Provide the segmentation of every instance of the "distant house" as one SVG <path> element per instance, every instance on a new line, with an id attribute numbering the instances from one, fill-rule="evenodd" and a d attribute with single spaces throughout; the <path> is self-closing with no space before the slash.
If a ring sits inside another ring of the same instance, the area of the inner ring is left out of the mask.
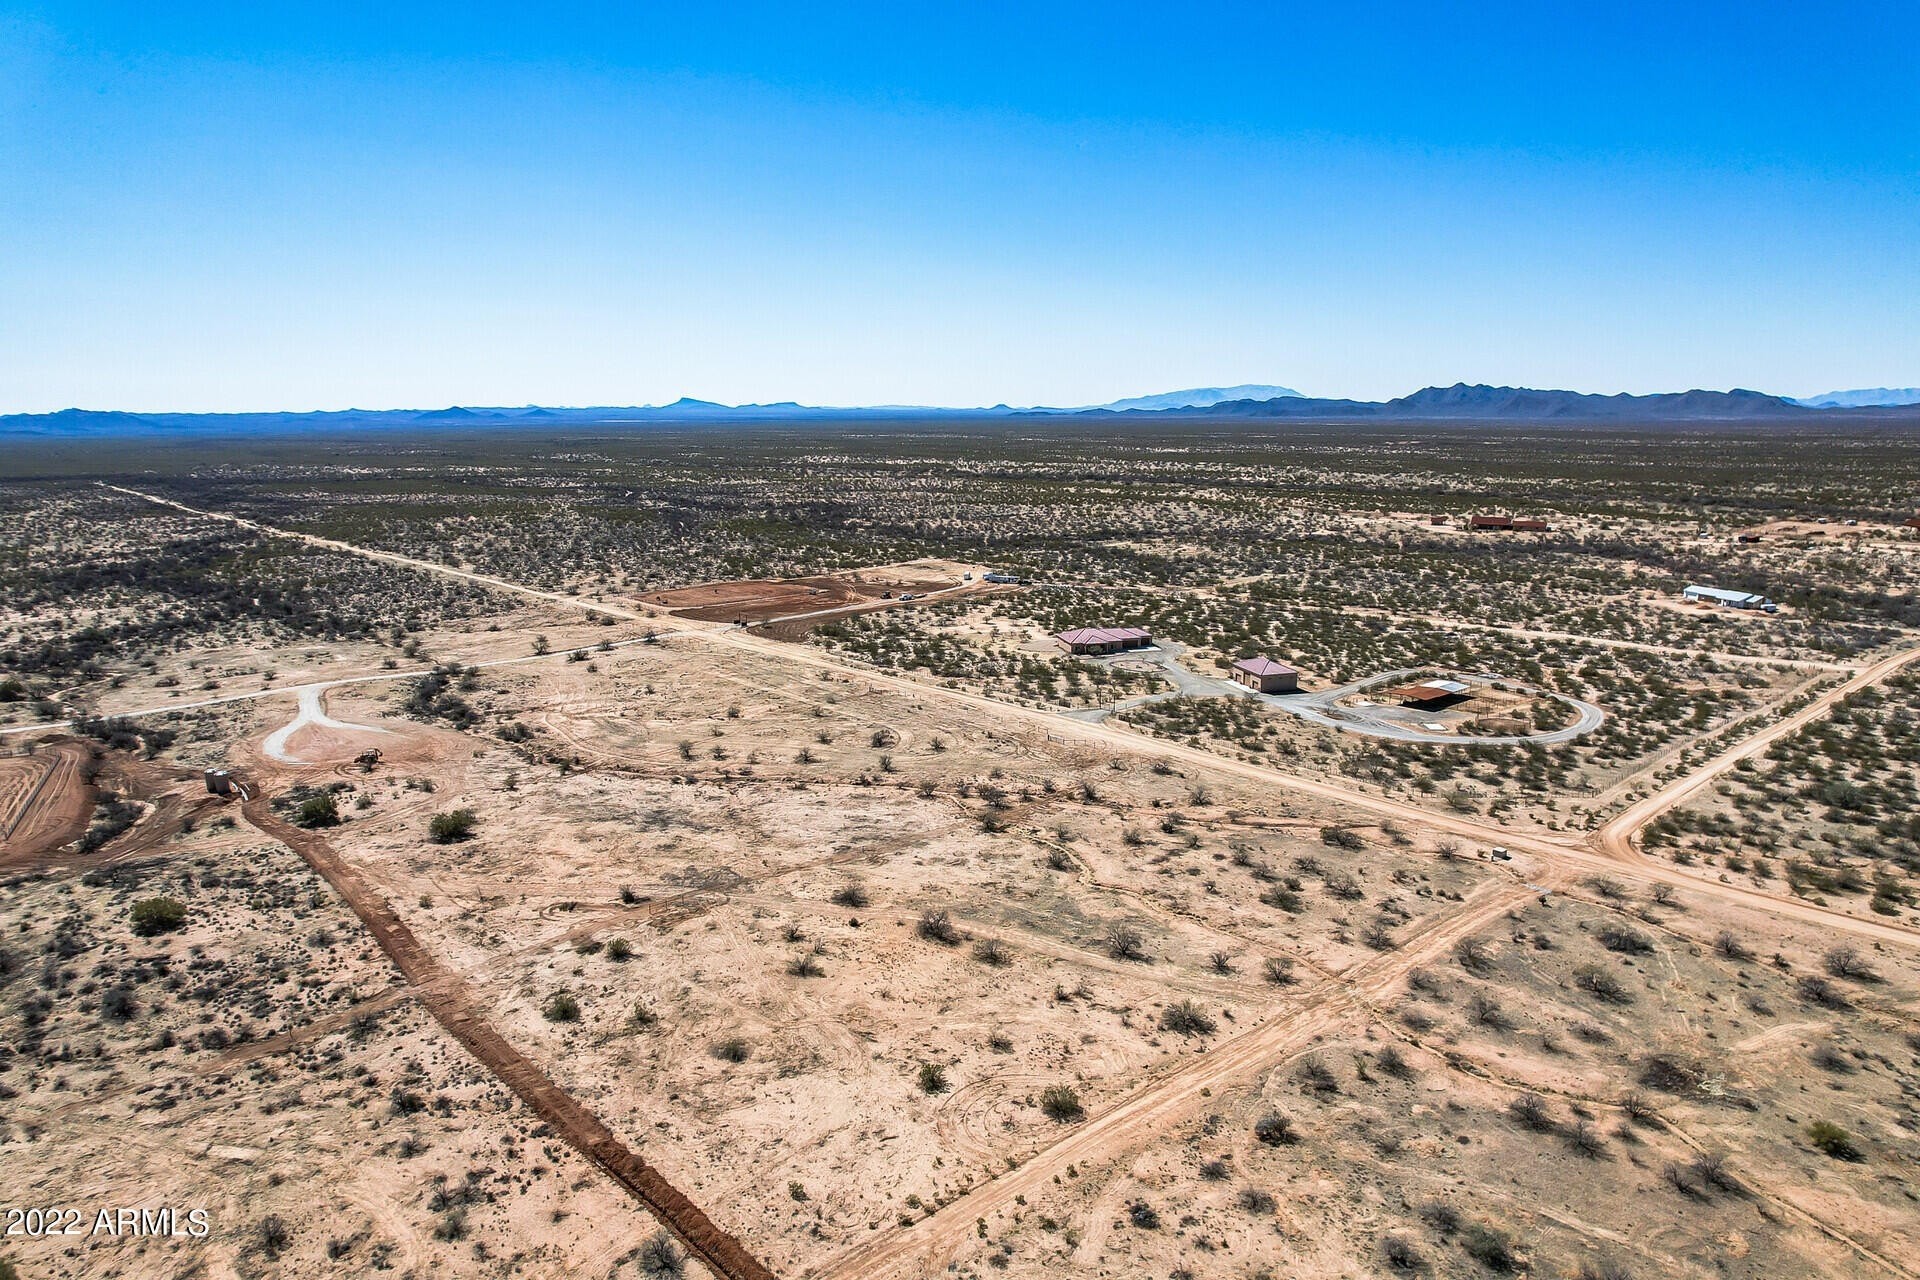
<path id="1" fill-rule="evenodd" d="M 1484 529 L 1505 530 L 1513 528 L 1513 517 L 1504 515 L 1489 515 L 1475 514 L 1470 519 L 1470 529 Z"/>
<path id="2" fill-rule="evenodd" d="M 1421 706 L 1433 706 L 1454 701 L 1468 695 L 1473 687 L 1458 680 L 1434 680 L 1387 690 L 1381 695 L 1407 704 Z"/>
<path id="3" fill-rule="evenodd" d="M 1777 605 L 1769 599 L 1757 594 L 1718 588 L 1699 584 L 1689 584 L 1682 592 L 1683 599 L 1693 602 L 1711 604 L 1737 609 L 1760 610 L 1771 613 L 1777 611 Z"/>
<path id="4" fill-rule="evenodd" d="M 983 580 L 989 583 L 1019 585 L 1021 580 L 1017 575 L 996 571 L 991 571 L 983 574 Z"/>
<path id="5" fill-rule="evenodd" d="M 1534 531 L 1541 532 L 1548 531 L 1551 527 L 1547 521 L 1536 518 L 1522 518 L 1516 517 L 1511 522 L 1509 527 L 1516 531 Z"/>
<path id="6" fill-rule="evenodd" d="M 1149 631 L 1136 627 L 1093 627 L 1071 629 L 1057 634 L 1054 638 L 1072 654 L 1099 655 L 1149 647 L 1153 644 Z"/>
<path id="7" fill-rule="evenodd" d="M 1231 675 L 1235 681 L 1262 693 L 1294 692 L 1298 691 L 1298 672 L 1293 668 L 1263 655 L 1240 660 L 1233 664 Z"/>

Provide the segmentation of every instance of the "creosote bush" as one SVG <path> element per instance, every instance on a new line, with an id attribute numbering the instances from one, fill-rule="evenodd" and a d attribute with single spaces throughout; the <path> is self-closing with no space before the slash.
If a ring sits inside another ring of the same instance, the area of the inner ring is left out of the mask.
<path id="1" fill-rule="evenodd" d="M 175 930 L 183 926 L 187 916 L 185 903 L 166 895 L 136 901 L 129 912 L 132 931 L 141 936 L 151 936 Z"/>
<path id="2" fill-rule="evenodd" d="M 930 909 L 923 912 L 916 925 L 916 932 L 921 938 L 948 946 L 958 945 L 962 936 L 946 910 Z"/>
<path id="3" fill-rule="evenodd" d="M 1105 941 L 1107 949 L 1114 958 L 1132 961 L 1142 961 L 1147 958 L 1144 937 L 1138 929 L 1127 925 L 1116 925 L 1108 930 Z"/>
<path id="4" fill-rule="evenodd" d="M 429 826 L 429 835 L 434 842 L 445 844 L 458 842 L 470 838 L 477 824 L 477 815 L 472 809 L 462 808 L 432 815 Z"/>
<path id="5" fill-rule="evenodd" d="M 308 798 L 301 804 L 295 819 L 298 826 L 311 829 L 338 826 L 341 820 L 334 795 L 329 791 Z"/>
<path id="6" fill-rule="evenodd" d="M 1011 950 L 1004 942 L 997 938 L 990 937 L 982 939 L 974 945 L 973 954 L 976 960 L 993 967 L 1004 967 L 1010 965 L 1013 959 Z"/>
<path id="7" fill-rule="evenodd" d="M 1059 1123 L 1079 1119 L 1084 1115 L 1084 1109 L 1076 1090 L 1066 1085 L 1054 1085 L 1046 1088 L 1040 1096 L 1040 1106 L 1044 1114 Z"/>
<path id="8" fill-rule="evenodd" d="M 1185 999 L 1165 1006 L 1159 1022 L 1163 1029 L 1183 1036 L 1210 1035 L 1216 1030 L 1217 1022 L 1193 999 Z"/>
<path id="9" fill-rule="evenodd" d="M 1810 1123 L 1807 1128 L 1808 1140 L 1819 1150 L 1833 1159 L 1854 1162 L 1863 1159 L 1863 1153 L 1847 1130 L 1841 1126 L 1830 1121 L 1821 1120 Z"/>
<path id="10" fill-rule="evenodd" d="M 668 1231 L 662 1230 L 650 1238 L 641 1248 L 636 1260 L 641 1274 L 651 1280 L 677 1280 L 686 1273 L 685 1255 Z"/>
<path id="11" fill-rule="evenodd" d="M 1265 1114 L 1255 1123 L 1253 1131 L 1256 1140 L 1267 1146 L 1292 1146 L 1299 1141 L 1299 1135 L 1291 1118 L 1278 1111 Z"/>

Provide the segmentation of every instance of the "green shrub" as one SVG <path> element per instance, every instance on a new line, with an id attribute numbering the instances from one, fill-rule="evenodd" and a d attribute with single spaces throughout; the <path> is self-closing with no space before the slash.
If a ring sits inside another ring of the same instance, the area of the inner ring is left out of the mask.
<path id="1" fill-rule="evenodd" d="M 477 816 L 472 809 L 463 808 L 433 815 L 430 821 L 430 834 L 433 841 L 444 844 L 461 841 L 470 837 L 477 823 Z"/>
<path id="2" fill-rule="evenodd" d="M 1213 1017 L 1193 999 L 1185 999 L 1165 1006 L 1159 1022 L 1163 1029 L 1184 1036 L 1212 1034 L 1217 1025 Z"/>
<path id="3" fill-rule="evenodd" d="M 171 897 L 162 896 L 140 900 L 132 905 L 130 918 L 133 931 L 140 936 L 151 936 L 179 929 L 186 921 L 187 912 L 185 904 Z"/>
<path id="4" fill-rule="evenodd" d="M 1807 1131 L 1809 1139 L 1815 1147 L 1831 1158 L 1848 1161 L 1859 1161 L 1862 1157 L 1862 1153 L 1850 1134 L 1842 1127 L 1830 1121 L 1816 1121 L 1809 1125 Z"/>
<path id="5" fill-rule="evenodd" d="M 301 804 L 295 819 L 299 826 L 310 829 L 337 826 L 341 820 L 334 796 L 329 792 L 310 797 Z"/>

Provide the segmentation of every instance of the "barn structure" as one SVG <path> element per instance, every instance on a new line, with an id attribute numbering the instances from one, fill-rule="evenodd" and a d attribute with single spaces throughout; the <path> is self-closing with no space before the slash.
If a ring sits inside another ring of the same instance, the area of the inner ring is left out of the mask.
<path id="1" fill-rule="evenodd" d="M 1100 655 L 1150 647 L 1153 639 L 1148 631 L 1139 627 L 1124 626 L 1120 627 L 1090 627 L 1070 629 L 1057 634 L 1054 639 L 1073 654 Z"/>
<path id="2" fill-rule="evenodd" d="M 1465 697 L 1471 692 L 1472 686 L 1464 682 L 1444 679 L 1418 683 L 1386 690 L 1382 696 L 1395 699 L 1405 704 L 1428 707 L 1447 704 Z"/>
<path id="3" fill-rule="evenodd" d="M 1713 604 L 1736 609 L 1760 610 L 1771 613 L 1777 611 L 1777 605 L 1768 598 L 1757 594 L 1713 587 L 1699 584 L 1689 584 L 1682 592 L 1683 598 L 1693 602 Z"/>
<path id="4" fill-rule="evenodd" d="M 1297 692 L 1298 688 L 1298 673 L 1293 667 L 1264 656 L 1255 656 L 1235 662 L 1230 673 L 1236 682 L 1261 693 Z"/>

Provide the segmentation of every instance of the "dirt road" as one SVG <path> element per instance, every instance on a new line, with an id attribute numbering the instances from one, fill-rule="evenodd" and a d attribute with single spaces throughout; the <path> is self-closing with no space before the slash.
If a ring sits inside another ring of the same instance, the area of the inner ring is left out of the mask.
<path id="1" fill-rule="evenodd" d="M 1090 724 L 1002 702 L 982 695 L 921 683 L 907 678 L 847 665 L 822 651 L 782 645 L 739 632 L 717 633 L 692 633 L 702 640 L 751 650 L 757 654 L 841 672 L 918 697 L 954 702 L 1043 725 L 1048 733 L 1129 754 L 1171 761 L 1215 775 L 1227 774 L 1389 818 L 1412 829 L 1452 837 L 1483 846 L 1500 845 L 1574 872 L 1656 881 L 1675 880 L 1675 873 L 1634 854 L 1625 859 L 1572 843 L 1350 789 L 1341 784 L 1305 777 L 1168 741 L 1149 738 L 1108 724 Z M 1920 947 L 1920 932 L 1881 920 L 1870 920 L 1729 883 L 1689 878 L 1686 883 L 1696 891 L 1862 938 L 1910 948 Z M 1861 687 L 1920 657 L 1920 650 L 1912 650 L 1867 668 L 1839 690 Z"/>
<path id="2" fill-rule="evenodd" d="M 1595 845 L 1610 855 L 1634 861 L 1640 857 L 1632 842 L 1635 835 L 1653 820 L 1702 791 L 1724 773 L 1828 713 L 1840 700 L 1887 678 L 1920 659 L 1920 647 L 1893 654 L 1855 673 L 1850 679 L 1815 697 L 1807 706 L 1739 742 L 1687 774 L 1623 810 L 1594 832 Z"/>
<path id="3" fill-rule="evenodd" d="M 463 980 L 428 953 L 375 887 L 344 862 L 319 833 L 294 827 L 274 814 L 263 794 L 243 803 L 244 816 L 259 832 L 292 848 L 341 895 L 413 987 L 432 1016 L 503 1083 L 566 1139 L 649 1209 L 716 1275 L 733 1280 L 773 1280 L 772 1274 L 657 1171 L 620 1142 L 616 1135 L 478 1015 L 478 1007 Z"/>
<path id="4" fill-rule="evenodd" d="M 784 644 L 738 628 L 685 630 L 688 639 L 745 655 L 847 675 L 925 703 L 934 701 L 1129 757 L 1168 760 L 1207 775 L 1227 775 L 1398 821 L 1410 828 L 1482 845 L 1501 844 L 1538 863 L 1528 885 L 1494 881 L 1408 946 L 1303 989 L 1293 1006 L 1166 1070 L 1104 1112 L 1070 1129 L 1018 1166 L 910 1227 L 883 1232 L 810 1274 L 838 1279 L 937 1274 L 976 1231 L 976 1220 L 1009 1209 L 1021 1195 L 1042 1189 L 1068 1164 L 1107 1161 L 1156 1137 L 1200 1106 L 1203 1090 L 1256 1078 L 1390 996 L 1408 972 L 1547 888 L 1562 888 L 1581 875 L 1601 873 L 1643 880 L 1672 880 L 1675 873 L 1640 858 L 1630 839 L 1646 822 L 1701 790 L 1722 772 L 1829 711 L 1840 699 L 1920 660 L 1920 648 L 1885 658 L 1617 816 L 1599 831 L 1595 848 L 1445 812 L 1102 725 L 1078 723 L 1055 715 L 857 665 L 815 649 Z M 767 1271 L 478 1016 L 462 979 L 428 956 L 383 900 L 314 834 L 288 827 L 255 799 L 246 808 L 255 825 L 294 848 L 339 889 L 447 1028 L 565 1136 L 665 1220 L 721 1275 L 765 1276 Z M 1837 932 L 1906 947 L 1920 946 L 1920 932 L 1729 884 L 1689 879 L 1694 891 Z M 310 544 L 486 584 L 498 590 L 637 621 L 630 610 L 522 587 L 482 575 L 305 535 L 287 534 Z M 271 535 L 278 529 L 218 516 Z"/>
<path id="5" fill-rule="evenodd" d="M 1216 1043 L 1208 1053 L 1183 1060 L 1105 1112 L 1065 1130 L 1062 1136 L 1021 1163 L 915 1224 L 879 1236 L 806 1273 L 821 1280 L 871 1280 L 878 1277 L 920 1277 L 941 1274 L 962 1245 L 977 1234 L 977 1221 L 1014 1207 L 1024 1195 L 1042 1193 L 1068 1165 L 1096 1166 L 1111 1162 L 1133 1148 L 1165 1136 L 1169 1126 L 1211 1101 L 1204 1091 L 1245 1082 L 1271 1070 L 1392 994 L 1410 969 L 1436 961 L 1459 941 L 1538 895 L 1538 888 L 1499 882 L 1470 897 L 1463 908 L 1438 920 L 1410 946 L 1369 960 L 1342 975 L 1303 989 L 1293 1010 Z M 1556 888 L 1560 880 L 1548 879 L 1540 884 Z"/>
<path id="6" fill-rule="evenodd" d="M 1227 774 L 1356 808 L 1424 830 L 1486 845 L 1497 844 L 1528 852 L 1573 870 L 1651 880 L 1673 878 L 1672 874 L 1645 861 L 1629 844 L 1621 857 L 1619 839 L 1631 836 L 1645 821 L 1680 800 L 1667 800 L 1676 787 L 1686 787 L 1695 774 L 1633 806 L 1608 824 L 1616 840 L 1597 851 L 1562 840 L 1506 829 L 1496 824 L 1437 811 L 1170 742 L 1155 740 L 1106 724 L 1089 724 L 977 694 L 854 665 L 826 652 L 757 636 L 749 630 L 720 627 L 681 632 L 686 636 L 758 656 L 851 675 L 920 699 L 932 699 L 1024 722 L 1053 736 L 1075 739 L 1125 753 L 1180 761 L 1197 769 Z M 193 514 L 227 521 L 267 535 L 287 537 L 325 548 L 480 583 L 507 592 L 636 621 L 641 616 L 623 608 L 536 589 L 442 565 L 283 530 L 117 486 L 106 488 Z M 1920 932 L 1717 881 L 1689 879 L 1695 890 L 1868 939 L 1909 947 L 1920 946 Z M 1891 656 L 1864 669 L 1793 716 L 1717 758 L 1731 757 L 1757 742 L 1757 750 L 1826 712 L 1838 697 L 1878 681 L 1920 657 L 1917 649 Z"/>

